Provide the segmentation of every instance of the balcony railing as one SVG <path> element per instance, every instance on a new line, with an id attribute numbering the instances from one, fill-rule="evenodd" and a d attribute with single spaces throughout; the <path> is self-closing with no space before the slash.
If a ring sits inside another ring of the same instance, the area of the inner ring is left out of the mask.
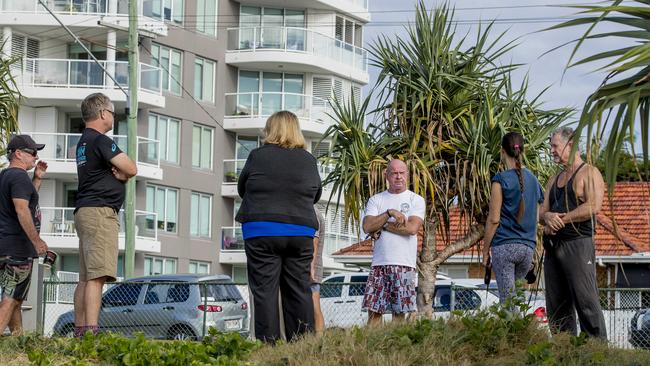
<path id="1" fill-rule="evenodd" d="M 39 152 L 39 157 L 46 161 L 73 162 L 76 160 L 76 147 L 81 135 L 72 133 L 52 133 L 30 132 L 23 132 L 33 137 L 35 141 L 46 145 L 44 149 Z M 137 141 L 136 159 L 137 163 L 156 167 L 160 167 L 159 141 L 138 136 Z M 127 142 L 127 137 L 123 135 L 114 135 L 112 137 L 121 149 L 126 152 Z"/>
<path id="2" fill-rule="evenodd" d="M 325 254 L 329 255 L 338 250 L 347 247 L 360 241 L 359 236 L 334 232 L 326 231 L 325 235 L 324 252 Z M 244 251 L 244 241 L 242 232 L 242 228 L 238 226 L 239 227 L 222 227 L 222 244 L 221 249 L 224 251 Z"/>
<path id="3" fill-rule="evenodd" d="M 353 45 L 315 31 L 303 28 L 287 27 L 241 27 L 228 29 L 227 51 L 232 52 L 253 52 L 274 51 L 297 52 L 312 54 L 320 58 L 324 58 L 351 66 L 358 70 L 367 71 L 368 58 L 367 51 L 362 48 Z"/>
<path id="4" fill-rule="evenodd" d="M 237 183 L 240 174 L 245 164 L 246 160 L 242 159 L 227 159 L 223 161 L 224 168 L 224 172 L 223 183 L 226 184 L 233 184 Z"/>
<path id="5" fill-rule="evenodd" d="M 309 95 L 292 93 L 274 92 L 253 92 L 249 93 L 226 93 L 226 117 L 267 117 L 276 112 L 282 110 L 287 110 L 296 114 L 298 118 L 305 119 L 315 122 L 321 122 L 329 120 L 328 113 L 331 113 L 331 107 L 327 100 Z"/>
<path id="6" fill-rule="evenodd" d="M 117 15 L 128 16 L 128 1 L 114 0 L 45 0 L 47 7 L 55 13 L 66 15 Z M 48 14 L 47 10 L 39 3 L 39 0 L 0 0 L 0 11 L 35 13 L 43 13 Z M 138 8 L 143 10 L 143 3 L 149 3 L 155 0 L 139 0 Z M 355 2 L 360 0 L 351 0 Z"/>
<path id="7" fill-rule="evenodd" d="M 62 237 L 73 237 L 77 236 L 74 220 L 74 208 L 70 207 L 41 207 L 41 225 L 40 234 L 44 235 Z M 156 213 L 136 210 L 135 213 L 136 238 L 152 240 L 157 240 L 157 226 L 154 224 L 158 218 Z M 125 227 L 124 220 L 124 211 L 120 210 L 119 214 L 120 224 L 120 235 L 123 236 Z"/>
<path id="8" fill-rule="evenodd" d="M 40 58 L 36 59 L 28 58 L 23 61 L 21 69 L 22 75 L 22 84 L 27 86 L 38 87 L 79 88 L 112 89 L 119 88 L 114 83 L 104 72 L 101 67 L 92 60 L 50 59 Z M 160 68 L 142 63 L 139 64 L 140 90 L 161 95 L 162 74 Z M 128 61 L 100 61 L 100 63 L 124 89 L 128 87 Z"/>
<path id="9" fill-rule="evenodd" d="M 222 227 L 222 245 L 221 249 L 225 251 L 244 251 L 244 241 L 241 227 Z"/>

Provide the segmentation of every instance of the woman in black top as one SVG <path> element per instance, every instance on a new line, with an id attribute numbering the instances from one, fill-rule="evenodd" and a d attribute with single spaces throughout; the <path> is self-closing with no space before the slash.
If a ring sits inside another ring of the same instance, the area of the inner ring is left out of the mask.
<path id="1" fill-rule="evenodd" d="M 310 286 L 310 268 L 313 255 L 313 239 L 318 223 L 313 206 L 321 197 L 321 182 L 315 158 L 304 149 L 305 141 L 300 129 L 297 117 L 291 112 L 281 110 L 268 118 L 265 129 L 265 144 L 250 153 L 238 181 L 238 193 L 243 200 L 235 220 L 242 223 L 247 260 L 248 280 L 253 295 L 255 336 L 262 341 L 273 343 L 280 337 L 278 290 L 282 291 L 282 304 L 286 335 L 289 340 L 313 328 L 314 317 Z"/>

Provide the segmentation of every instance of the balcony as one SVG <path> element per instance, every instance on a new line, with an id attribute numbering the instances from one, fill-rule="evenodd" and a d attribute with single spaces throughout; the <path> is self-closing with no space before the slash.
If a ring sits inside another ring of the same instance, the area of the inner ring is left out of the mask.
<path id="1" fill-rule="evenodd" d="M 222 243 L 220 255 L 220 263 L 239 264 L 246 263 L 246 257 L 244 251 L 244 242 L 241 227 L 222 227 Z"/>
<path id="2" fill-rule="evenodd" d="M 48 163 L 48 176 L 53 178 L 69 176 L 71 174 L 77 175 L 76 164 L 76 146 L 82 134 L 60 133 L 22 132 L 31 136 L 35 141 L 46 145 L 44 149 L 39 152 L 39 157 Z M 138 170 L 137 177 L 149 179 L 163 179 L 163 172 L 160 166 L 159 142 L 148 138 L 137 136 L 137 142 L 136 159 Z M 127 137 L 123 135 L 116 135 L 111 136 L 121 149 L 126 152 L 127 142 Z"/>
<path id="3" fill-rule="evenodd" d="M 224 174 L 221 187 L 221 195 L 224 197 L 235 198 L 239 197 L 237 190 L 237 182 L 240 174 L 245 164 L 246 160 L 240 159 L 237 160 L 233 159 L 227 159 L 223 160 Z"/>
<path id="4" fill-rule="evenodd" d="M 45 0 L 47 7 L 60 18 L 63 23 L 71 27 L 101 27 L 106 26 L 128 30 L 128 16 L 129 10 L 128 1 L 116 0 Z M 61 26 L 37 0 L 0 0 L 0 24 L 14 25 L 48 26 L 59 27 Z M 167 28 L 162 17 L 154 15 L 151 4 L 157 0 L 139 0 L 138 8 L 140 13 L 138 21 L 139 30 L 144 33 L 149 33 L 153 36 L 167 36 Z"/>
<path id="5" fill-rule="evenodd" d="M 57 104 L 77 107 L 79 103 L 89 94 L 93 92 L 102 92 L 108 95 L 116 106 L 126 106 L 126 96 L 93 60 L 49 59 L 33 59 L 27 58 L 14 72 L 19 74 L 17 80 L 22 94 L 27 98 L 26 104 L 36 106 Z M 161 86 L 162 78 L 161 69 L 141 62 L 139 68 L 140 86 L 138 94 L 139 104 L 144 108 L 164 108 L 165 104 Z M 100 61 L 101 65 L 105 68 L 124 89 L 128 89 L 128 61 Z"/>
<path id="6" fill-rule="evenodd" d="M 300 125 L 304 134 L 308 136 L 320 136 L 324 134 L 332 121 L 328 114 L 332 112 L 329 102 L 324 99 L 303 94 L 277 92 L 225 93 L 226 107 L 224 121 L 224 129 L 248 135 L 257 135 L 264 127 L 268 116 L 280 110 L 289 110 L 296 114 L 300 120 Z"/>
<path id="7" fill-rule="evenodd" d="M 62 207 L 41 207 L 41 226 L 40 235 L 50 248 L 55 249 L 78 249 L 79 243 L 74 222 L 74 208 Z M 136 210 L 135 215 L 135 229 L 136 233 L 135 248 L 136 252 L 160 253 L 160 243 L 157 236 L 157 227 L 155 224 L 157 217 L 157 213 Z M 119 214 L 120 224 L 120 229 L 118 242 L 119 250 L 123 251 L 125 247 L 124 220 L 124 212 L 122 209 Z"/>
<path id="8" fill-rule="evenodd" d="M 243 27 L 227 29 L 227 43 L 226 62 L 234 66 L 255 69 L 273 69 L 284 68 L 298 72 L 329 73 L 353 80 L 359 83 L 367 84 L 369 80 L 367 69 L 368 60 L 367 51 L 361 48 L 315 31 L 303 28 L 283 27 Z"/>

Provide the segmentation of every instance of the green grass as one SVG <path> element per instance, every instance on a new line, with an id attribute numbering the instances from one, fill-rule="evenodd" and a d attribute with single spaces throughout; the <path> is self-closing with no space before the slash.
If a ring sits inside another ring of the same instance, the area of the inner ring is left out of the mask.
<path id="1" fill-rule="evenodd" d="M 548 365 L 650 365 L 650 352 L 642 350 L 626 350 L 615 348 L 599 340 L 561 335 L 551 338 L 546 330 L 539 327 L 533 316 L 518 316 L 519 312 L 513 312 L 494 306 L 488 310 L 464 315 L 456 314 L 449 320 L 422 320 L 411 323 L 395 324 L 372 328 L 328 329 L 321 338 L 310 334 L 291 344 L 283 343 L 273 347 L 242 339 L 238 334 L 219 334 L 214 331 L 203 342 L 151 341 L 140 335 L 130 338 L 109 334 L 93 337 L 89 334 L 82 340 L 30 336 L 0 338 L 0 365 L 23 365 L 31 363 L 38 365 L 243 365 L 294 365 L 298 366 L 323 365 L 400 365 Z"/>

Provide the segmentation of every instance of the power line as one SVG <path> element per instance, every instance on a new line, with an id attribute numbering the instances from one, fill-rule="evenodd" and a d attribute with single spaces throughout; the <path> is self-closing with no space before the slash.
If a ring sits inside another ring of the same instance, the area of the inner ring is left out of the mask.
<path id="1" fill-rule="evenodd" d="M 187 95 L 209 116 L 222 130 L 226 131 L 222 124 L 218 120 L 213 117 L 211 113 L 207 111 L 200 101 L 197 100 L 192 93 L 189 92 L 183 85 L 183 83 L 176 79 L 174 75 L 170 72 L 168 68 L 161 63 L 156 60 L 157 65 L 175 82 L 179 85 L 183 92 Z M 140 43 L 140 47 L 148 53 L 151 58 L 154 59 L 152 52 L 146 47 Z M 215 68 L 215 76 L 216 74 L 216 66 Z M 215 67 L 217 64 L 215 62 Z"/>

